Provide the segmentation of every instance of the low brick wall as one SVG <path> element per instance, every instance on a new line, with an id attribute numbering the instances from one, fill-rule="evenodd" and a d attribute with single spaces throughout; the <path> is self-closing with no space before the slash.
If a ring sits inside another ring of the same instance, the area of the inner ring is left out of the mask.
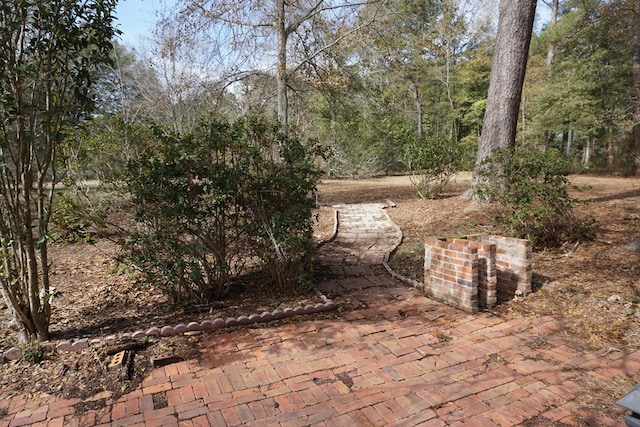
<path id="1" fill-rule="evenodd" d="M 463 239 L 439 239 L 431 236 L 425 240 L 425 293 L 433 298 L 468 312 L 477 312 L 479 308 L 492 308 L 497 302 L 498 293 L 513 295 L 519 289 L 525 296 L 531 289 L 531 244 L 526 240 L 486 235 L 474 235 Z"/>
<path id="2" fill-rule="evenodd" d="M 487 243 L 495 244 L 496 248 L 495 260 L 497 275 L 497 289 L 498 293 L 502 293 L 512 296 L 519 290 L 523 297 L 527 295 L 531 292 L 532 270 L 532 247 L 531 242 L 527 240 L 500 236 L 479 234 L 468 236 L 467 239 Z"/>
<path id="3" fill-rule="evenodd" d="M 470 245 L 468 241 L 453 240 L 449 241 L 443 241 L 436 238 L 427 238 L 425 242 L 425 293 L 433 298 L 469 312 L 476 312 L 478 308 L 478 250 L 476 245 Z"/>

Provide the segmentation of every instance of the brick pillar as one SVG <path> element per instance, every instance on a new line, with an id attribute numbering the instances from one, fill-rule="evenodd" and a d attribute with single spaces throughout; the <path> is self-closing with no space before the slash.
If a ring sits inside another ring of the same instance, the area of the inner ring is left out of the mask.
<path id="1" fill-rule="evenodd" d="M 496 246 L 495 243 L 470 240 L 459 240 L 455 239 L 454 241 L 467 244 L 471 247 L 477 249 L 478 259 L 478 279 L 477 283 L 478 295 L 478 301 L 479 307 L 486 308 L 493 308 L 497 302 Z"/>
<path id="2" fill-rule="evenodd" d="M 467 241 L 456 239 L 448 241 L 444 241 L 431 237 L 425 240 L 425 293 L 436 299 L 471 313 L 478 311 L 478 244 L 472 245 Z"/>
<path id="3" fill-rule="evenodd" d="M 471 240 L 495 244 L 496 248 L 495 262 L 497 273 L 497 292 L 512 296 L 518 290 L 526 296 L 531 292 L 532 268 L 532 249 L 531 242 L 527 240 L 508 237 L 489 235 L 476 235 L 467 237 Z"/>

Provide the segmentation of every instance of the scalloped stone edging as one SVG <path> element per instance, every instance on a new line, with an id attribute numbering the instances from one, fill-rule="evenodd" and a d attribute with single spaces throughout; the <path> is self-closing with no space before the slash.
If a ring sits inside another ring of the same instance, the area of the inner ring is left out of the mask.
<path id="1" fill-rule="evenodd" d="M 300 315 L 324 312 L 335 310 L 337 306 L 335 302 L 316 290 L 322 302 L 304 306 L 288 307 L 282 310 L 265 311 L 260 314 L 255 313 L 248 316 L 242 315 L 236 318 L 230 317 L 225 319 L 219 318 L 212 320 L 205 320 L 201 322 L 191 322 L 186 325 L 182 323 L 174 326 L 152 327 L 145 330 L 137 330 L 132 333 L 122 333 L 119 338 L 169 337 L 192 332 L 204 332 L 241 325 L 248 325 L 289 318 Z M 117 339 L 117 335 L 111 335 L 101 339 L 80 339 L 76 341 L 63 341 L 58 343 L 46 342 L 41 344 L 41 350 L 46 353 L 73 352 L 85 349 L 92 345 Z M 5 351 L 0 353 L 0 364 L 20 360 L 22 356 L 22 348 L 14 346 Z"/>
<path id="2" fill-rule="evenodd" d="M 203 332 L 241 325 L 247 325 L 283 319 L 299 315 L 331 311 L 337 308 L 336 303 L 322 294 L 316 289 L 316 292 L 323 302 L 279 310 L 277 309 L 271 312 L 266 311 L 259 314 L 255 313 L 248 316 L 242 315 L 237 318 L 230 317 L 226 319 L 218 318 L 212 320 L 205 320 L 201 322 L 191 322 L 186 325 L 180 324 L 173 326 L 151 327 L 146 330 L 137 330 L 132 333 L 124 333 L 120 335 L 121 338 L 168 337 L 191 332 Z M 79 351 L 87 348 L 91 345 L 116 339 L 117 335 L 111 335 L 101 339 L 80 339 L 76 341 L 65 341 L 57 343 L 46 342 L 41 344 L 41 348 L 45 353 Z M 396 279 L 418 289 L 424 289 L 423 284 L 400 275 L 389 266 L 388 261 L 390 257 L 400 245 L 403 239 L 402 230 L 383 209 L 387 207 L 394 207 L 395 203 L 388 200 L 382 210 L 393 225 L 399 232 L 399 237 L 389 252 L 385 254 L 382 264 L 387 272 Z M 0 364 L 21 359 L 22 351 L 19 347 L 12 347 L 4 352 L 0 352 Z M 318 243 L 318 247 L 335 239 L 337 235 L 339 220 L 338 209 L 332 208 L 334 213 L 334 226 L 332 236 L 328 239 Z"/>

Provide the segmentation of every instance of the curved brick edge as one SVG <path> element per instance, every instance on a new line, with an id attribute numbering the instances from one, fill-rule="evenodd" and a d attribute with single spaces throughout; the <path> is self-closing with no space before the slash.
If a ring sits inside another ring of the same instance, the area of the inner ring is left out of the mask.
<path id="1" fill-rule="evenodd" d="M 265 311 L 259 314 L 243 315 L 236 317 L 230 317 L 226 319 L 218 318 L 211 320 L 205 320 L 201 322 L 191 322 L 187 324 L 182 323 L 174 326 L 151 327 L 146 330 L 138 330 L 132 333 L 123 333 L 118 336 L 122 338 L 130 338 L 155 337 L 160 338 L 195 332 L 204 332 L 241 325 L 248 325 L 290 318 L 296 316 L 331 311 L 337 309 L 337 304 L 314 288 L 316 293 L 322 301 L 315 304 L 309 304 L 304 306 L 288 307 L 282 310 Z M 111 335 L 103 338 L 85 339 L 85 338 L 73 341 L 62 341 L 57 343 L 45 342 L 40 345 L 40 349 L 45 353 L 73 352 L 85 349 L 92 345 L 117 339 L 117 335 Z M 0 354 L 0 364 L 20 360 L 22 356 L 22 349 L 18 347 L 12 347 Z"/>
<path id="2" fill-rule="evenodd" d="M 414 280 L 401 275 L 391 268 L 387 261 L 383 261 L 383 266 L 388 273 L 394 278 L 413 288 L 424 291 L 424 284 L 420 282 Z"/>
<path id="3" fill-rule="evenodd" d="M 339 214 L 338 209 L 337 209 L 333 207 L 328 207 L 325 209 L 331 209 L 333 212 L 333 219 L 334 227 L 333 225 L 332 235 L 328 238 L 324 240 L 320 241 L 316 244 L 316 248 L 319 248 L 328 243 L 333 241 L 337 237 L 339 221 Z"/>
<path id="4" fill-rule="evenodd" d="M 385 254 L 383 261 L 383 265 L 388 263 L 390 257 L 397 249 L 403 241 L 403 233 L 399 226 L 394 222 L 385 210 L 386 206 L 382 210 L 386 217 L 389 222 L 398 233 L 397 241 L 393 242 L 391 250 Z M 394 206 L 395 204 L 389 205 Z"/>
<path id="5" fill-rule="evenodd" d="M 403 240 L 403 233 L 399 226 L 391 219 L 387 212 L 383 210 L 388 219 L 393 225 L 393 226 L 399 233 L 399 237 L 396 242 L 394 242 L 392 250 L 385 254 L 382 265 L 388 273 L 394 278 L 408 285 L 413 288 L 424 291 L 424 283 L 419 282 L 399 274 L 390 266 L 388 262 L 390 258 L 395 252 L 401 244 Z M 395 207 L 395 203 L 389 200 L 387 206 L 391 207 Z"/>

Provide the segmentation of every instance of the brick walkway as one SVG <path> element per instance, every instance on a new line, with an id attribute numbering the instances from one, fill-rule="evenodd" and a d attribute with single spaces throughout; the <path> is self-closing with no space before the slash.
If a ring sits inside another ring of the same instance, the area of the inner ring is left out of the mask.
<path id="1" fill-rule="evenodd" d="M 615 406 L 613 393 L 622 394 L 639 379 L 640 352 L 579 353 L 564 345 L 560 326 L 550 317 L 505 318 L 485 313 L 469 315 L 430 300 L 369 267 L 383 259 L 398 231 L 377 204 L 357 207 L 341 206 L 339 236 L 321 250 L 321 264 L 329 273 L 319 287 L 330 296 L 339 294 L 362 308 L 341 314 L 337 319 L 294 318 L 286 325 L 236 330 L 203 339 L 200 358 L 157 368 L 136 390 L 98 410 L 75 414 L 75 405 L 84 401 L 51 399 L 43 403 L 25 394 L 0 401 L 0 408 L 5 414 L 0 426 L 36 425 L 49 426 L 268 426 L 272 425 L 295 426 L 317 425 L 346 426 L 506 426 L 623 425 L 621 409 L 615 420 L 602 415 Z M 590 395 L 603 389 L 612 395 L 609 407 L 594 405 Z M 354 232 L 360 217 L 369 226 Z"/>

